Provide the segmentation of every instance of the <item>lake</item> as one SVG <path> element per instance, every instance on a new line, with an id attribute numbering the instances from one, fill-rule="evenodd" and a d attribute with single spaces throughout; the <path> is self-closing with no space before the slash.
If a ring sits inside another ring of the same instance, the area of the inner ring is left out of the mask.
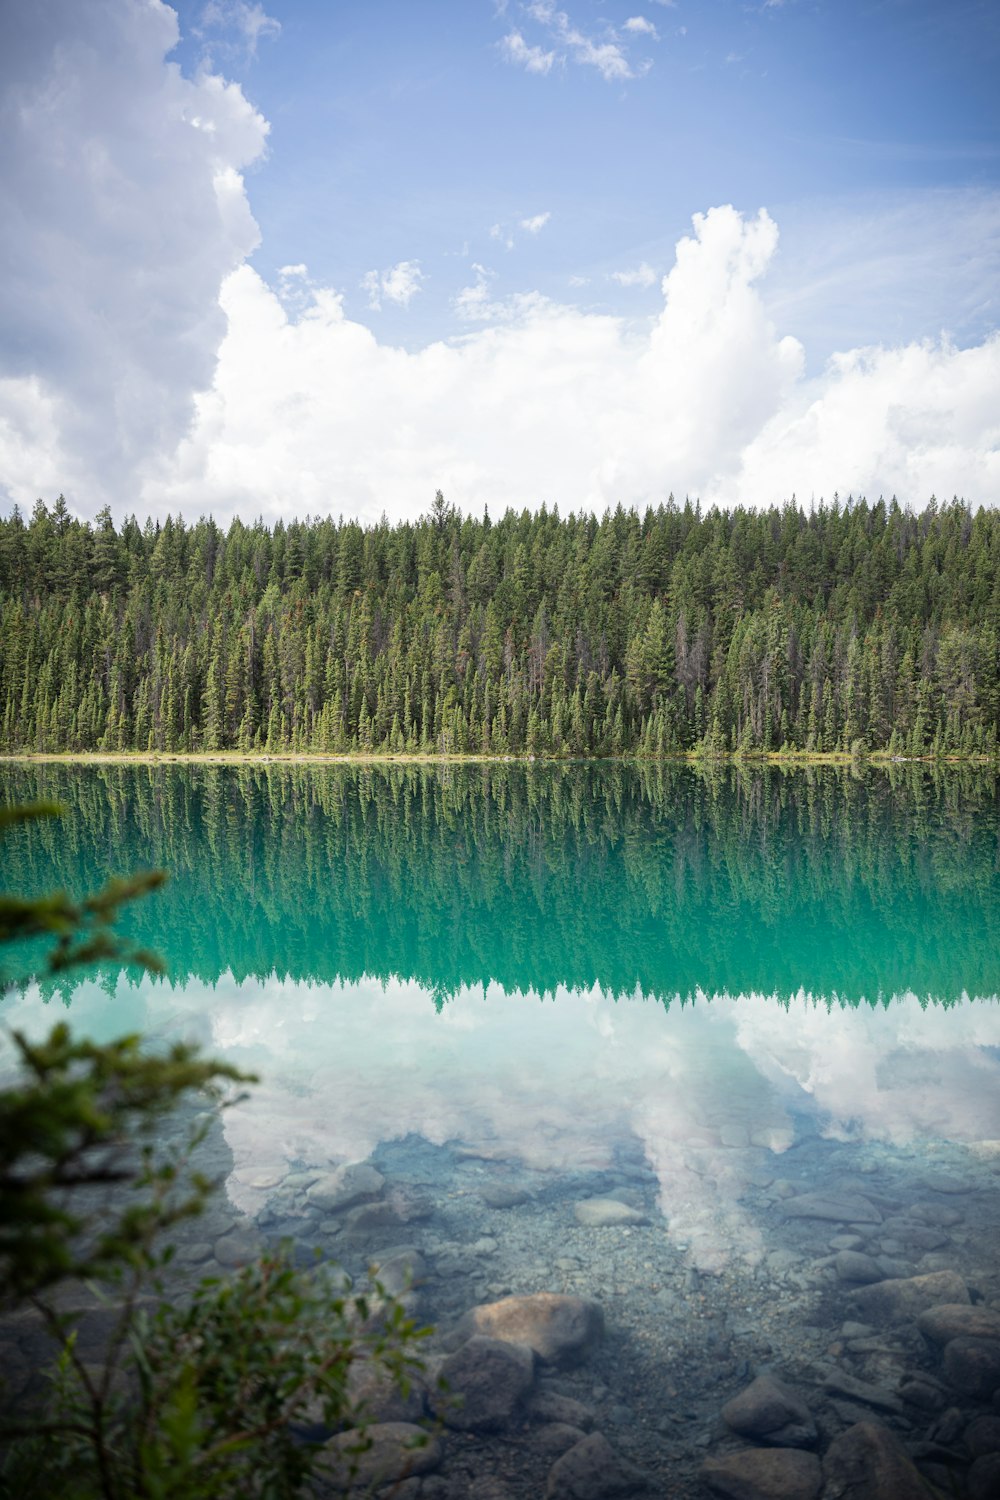
<path id="1" fill-rule="evenodd" d="M 881 1422 L 936 1481 L 965 1474 L 975 1454 L 962 1434 L 990 1408 L 990 1390 L 949 1386 L 890 1289 L 923 1275 L 962 1277 L 973 1300 L 1000 1305 L 997 1241 L 1000 1155 L 1000 802 L 995 777 L 972 769 L 900 764 L 878 769 L 695 768 L 672 764 L 292 766 L 271 763 L 237 766 L 2 766 L 4 801 L 54 798 L 66 807 L 62 820 L 16 828 L 5 840 L 5 887 L 23 892 L 94 890 L 107 873 L 164 867 L 171 882 L 131 911 L 122 926 L 165 958 L 166 977 L 105 971 L 24 984 L 3 1001 L 6 1022 L 37 1034 L 59 1017 L 102 1039 L 130 1030 L 189 1038 L 262 1077 L 249 1100 L 224 1113 L 216 1153 L 227 1197 L 183 1246 L 192 1273 L 232 1264 L 240 1238 L 290 1236 L 362 1273 L 369 1262 L 408 1256 L 421 1273 L 420 1309 L 445 1332 L 471 1306 L 545 1291 L 594 1299 L 604 1310 L 606 1337 L 579 1365 L 549 1377 L 550 1394 L 582 1402 L 617 1454 L 679 1495 L 700 1493 L 697 1466 L 738 1446 L 720 1409 L 758 1373 L 779 1372 L 813 1411 L 821 1452 L 861 1419 Z M 523 1419 L 506 1433 L 463 1435 L 443 1474 L 423 1481 L 423 1494 L 456 1495 L 492 1476 L 515 1496 L 538 1494 L 572 1423 Z M 382 1181 L 347 1203 L 318 1190 L 341 1163 L 372 1162 Z M 936 1432 L 950 1409 L 954 1433 Z"/>

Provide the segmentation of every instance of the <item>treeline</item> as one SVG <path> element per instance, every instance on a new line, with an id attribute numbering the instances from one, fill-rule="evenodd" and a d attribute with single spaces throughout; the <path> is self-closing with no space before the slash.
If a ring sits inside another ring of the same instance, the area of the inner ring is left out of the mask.
<path id="1" fill-rule="evenodd" d="M 1000 787 L 991 768 L 908 763 L 865 770 L 643 761 L 638 763 L 330 766 L 249 763 L 225 766 L 24 764 L 0 766 L 0 801 L 56 800 L 65 816 L 15 827 L 4 836 L 5 883 L 30 895 L 60 887 L 76 897 L 98 888 L 112 859 L 116 869 L 165 868 L 169 884 L 123 914 L 122 930 L 164 956 L 170 983 L 288 979 L 311 982 L 416 980 L 440 1006 L 466 986 L 501 984 L 509 992 L 552 994 L 561 986 L 672 1001 L 700 994 L 807 993 L 844 1003 L 877 1002 L 908 991 L 942 1001 L 1000 994 L 1000 875 L 997 862 Z M 64 975 L 43 981 L 45 996 L 70 998 Z M 100 976 L 113 997 L 120 982 L 118 966 Z"/>
<path id="2" fill-rule="evenodd" d="M 498 522 L 462 516 L 439 496 L 421 521 L 367 526 L 329 519 L 266 525 L 125 521 L 119 530 L 106 509 L 92 525 L 72 518 L 63 500 L 0 520 L 0 747 L 11 750 L 415 752 L 657 757 L 700 746 L 717 752 L 886 750 L 903 755 L 997 754 L 1000 702 L 1000 513 L 955 502 L 914 514 L 882 500 L 703 513 L 693 504 L 562 517 L 554 510 L 507 512 Z"/>

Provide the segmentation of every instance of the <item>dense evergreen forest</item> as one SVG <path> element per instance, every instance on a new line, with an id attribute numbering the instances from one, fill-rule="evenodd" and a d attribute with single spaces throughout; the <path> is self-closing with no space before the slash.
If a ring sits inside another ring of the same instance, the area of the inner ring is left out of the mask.
<path id="1" fill-rule="evenodd" d="M 660 756 L 697 747 L 719 752 L 885 750 L 904 755 L 997 754 L 1000 699 L 1000 512 L 932 503 L 919 515 L 879 500 L 702 514 L 692 503 L 561 518 L 555 510 L 508 512 L 499 520 L 464 518 L 439 495 L 420 522 L 371 525 L 325 519 L 274 525 L 126 521 L 118 530 L 106 509 L 92 525 L 72 518 L 63 500 L 0 520 L 0 748 L 10 750 L 314 751 Z"/>
<path id="2" fill-rule="evenodd" d="M 98 887 L 111 860 L 127 870 L 157 864 L 172 875 L 167 885 L 122 915 L 122 929 L 162 954 L 172 983 L 291 979 L 298 981 L 417 980 L 442 1006 L 465 985 L 501 984 L 509 991 L 552 993 L 559 986 L 671 1001 L 704 993 L 795 995 L 802 989 L 833 1002 L 884 1001 L 904 991 L 947 1002 L 956 999 L 956 974 L 971 995 L 1000 993 L 1000 876 L 996 862 L 1000 790 L 992 768 L 911 763 L 864 769 L 641 761 L 637 763 L 319 766 L 253 763 L 223 766 L 29 764 L 0 766 L 0 798 L 7 801 L 56 800 L 66 815 L 16 827 L 5 836 L 5 877 L 29 895 L 60 887 L 77 896 Z M 67 999 L 73 982 L 58 974 L 41 982 L 45 996 Z M 101 976 L 112 997 L 122 979 L 117 964 Z"/>

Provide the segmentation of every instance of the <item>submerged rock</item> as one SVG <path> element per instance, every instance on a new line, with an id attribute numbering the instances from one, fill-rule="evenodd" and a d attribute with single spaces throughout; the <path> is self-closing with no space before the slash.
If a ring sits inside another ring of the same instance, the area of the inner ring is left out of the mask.
<path id="1" fill-rule="evenodd" d="M 996 1389 L 1000 1389 L 1000 1340 L 972 1337 L 959 1337 L 949 1342 L 944 1348 L 943 1361 L 944 1373 L 953 1387 L 966 1395 L 987 1401 Z"/>
<path id="2" fill-rule="evenodd" d="M 318 1179 L 307 1191 L 306 1198 L 311 1205 L 323 1211 L 330 1212 L 349 1207 L 364 1200 L 376 1197 L 383 1189 L 385 1178 L 369 1163 L 361 1162 L 345 1164 Z"/>
<path id="3" fill-rule="evenodd" d="M 881 1425 L 868 1421 L 855 1424 L 833 1441 L 823 1458 L 823 1471 L 826 1482 L 822 1500 L 928 1500 L 928 1487 L 892 1433 Z"/>
<path id="4" fill-rule="evenodd" d="M 702 1466 L 701 1477 L 711 1492 L 728 1500 L 818 1500 L 822 1483 L 822 1473 L 819 1459 L 813 1454 L 791 1449 L 756 1450 L 746 1449 L 723 1457 L 709 1460 Z"/>
<path id="5" fill-rule="evenodd" d="M 985 1307 L 969 1305 L 967 1293 L 965 1300 L 953 1299 L 940 1305 L 934 1305 L 922 1312 L 918 1319 L 918 1326 L 921 1332 L 935 1344 L 942 1345 L 961 1337 L 995 1339 L 1000 1340 L 1000 1314 Z"/>
<path id="6" fill-rule="evenodd" d="M 353 1430 L 339 1434 L 324 1445 L 324 1457 L 320 1465 L 324 1483 L 341 1492 L 355 1490 L 361 1495 L 376 1485 L 394 1484 L 413 1476 L 429 1473 L 441 1464 L 444 1448 L 439 1440 L 414 1424 L 403 1422 L 390 1422 L 368 1426 L 364 1435 Z M 366 1440 L 369 1446 L 359 1454 L 356 1448 Z"/>
<path id="7" fill-rule="evenodd" d="M 722 1408 L 721 1416 L 727 1425 L 742 1436 L 751 1437 L 773 1446 L 803 1448 L 813 1447 L 817 1440 L 817 1430 L 811 1414 L 804 1401 L 791 1389 L 770 1375 L 761 1375 Z"/>
<path id="8" fill-rule="evenodd" d="M 882 1222 L 882 1213 L 870 1200 L 859 1194 L 833 1191 L 827 1192 L 822 1191 L 801 1194 L 785 1202 L 784 1211 L 786 1217 L 801 1218 L 812 1218 L 837 1222 L 878 1224 Z"/>
<path id="9" fill-rule="evenodd" d="M 646 1224 L 648 1220 L 644 1214 L 621 1201 L 609 1198 L 592 1198 L 577 1202 L 574 1206 L 574 1215 L 578 1223 L 586 1227 L 607 1227 L 621 1225 Z"/>
<path id="10" fill-rule="evenodd" d="M 551 1467 L 545 1491 L 545 1500 L 610 1500 L 614 1497 L 630 1495 L 645 1488 L 645 1478 L 640 1471 L 620 1458 L 602 1434 L 594 1433 L 576 1443 Z"/>
<path id="11" fill-rule="evenodd" d="M 530 1197 L 528 1191 L 510 1184 L 494 1183 L 484 1186 L 480 1191 L 480 1197 L 487 1206 L 496 1209 L 507 1209 L 518 1206 L 528 1201 Z"/>
<path id="12" fill-rule="evenodd" d="M 534 1382 L 534 1354 L 526 1345 L 476 1335 L 443 1362 L 439 1373 L 449 1395 L 458 1398 L 457 1404 L 446 1399 L 440 1412 L 448 1426 L 463 1430 L 489 1430 L 504 1427 Z"/>
<path id="13" fill-rule="evenodd" d="M 604 1323 L 602 1310 L 597 1303 L 575 1296 L 544 1292 L 525 1296 L 512 1296 L 473 1308 L 463 1317 L 449 1342 L 452 1346 L 476 1334 L 529 1346 L 544 1363 L 565 1366 L 580 1362 L 603 1337 Z"/>
<path id="14" fill-rule="evenodd" d="M 877 1321 L 898 1321 L 911 1319 L 942 1302 L 952 1304 L 969 1301 L 968 1292 L 963 1278 L 953 1271 L 939 1271 L 913 1277 L 889 1279 L 873 1285 L 860 1288 L 852 1294 L 853 1302 L 865 1317 Z"/>
<path id="15" fill-rule="evenodd" d="M 835 1255 L 834 1268 L 840 1280 L 848 1283 L 863 1284 L 876 1283 L 886 1279 L 882 1270 L 871 1256 L 854 1250 L 841 1250 Z"/>

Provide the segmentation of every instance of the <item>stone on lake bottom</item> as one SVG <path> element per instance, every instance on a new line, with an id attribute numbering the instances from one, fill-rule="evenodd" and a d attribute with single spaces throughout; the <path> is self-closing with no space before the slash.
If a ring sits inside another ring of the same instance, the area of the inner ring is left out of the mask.
<path id="1" fill-rule="evenodd" d="M 616 1199 L 604 1198 L 593 1198 L 577 1202 L 574 1206 L 574 1215 L 578 1223 L 586 1227 L 605 1227 L 644 1224 L 648 1222 L 646 1216 L 639 1211 Z"/>
<path id="2" fill-rule="evenodd" d="M 505 1426 L 534 1382 L 534 1354 L 528 1346 L 476 1335 L 443 1362 L 440 1372 L 447 1394 L 459 1400 L 453 1405 L 446 1396 L 441 1413 L 447 1425 L 462 1430 L 492 1430 Z"/>
<path id="3" fill-rule="evenodd" d="M 834 1268 L 839 1279 L 847 1283 L 864 1284 L 876 1283 L 886 1279 L 881 1269 L 871 1256 L 854 1250 L 841 1250 L 835 1255 Z"/>
<path id="4" fill-rule="evenodd" d="M 429 1473 L 441 1465 L 443 1450 L 441 1441 L 414 1424 L 399 1422 L 370 1425 L 364 1435 L 352 1430 L 339 1434 L 324 1444 L 324 1456 L 320 1466 L 324 1482 L 344 1491 L 355 1488 L 362 1494 L 376 1485 L 395 1484 L 408 1477 Z M 369 1444 L 365 1451 L 352 1455 L 352 1451 L 365 1439 Z"/>
<path id="5" fill-rule="evenodd" d="M 619 1458 L 603 1435 L 594 1432 L 570 1448 L 550 1469 L 545 1492 L 545 1500 L 611 1500 L 615 1497 L 630 1495 L 646 1487 L 644 1476 L 636 1469 Z"/>
<path id="6" fill-rule="evenodd" d="M 883 1216 L 878 1208 L 866 1198 L 859 1194 L 836 1192 L 831 1191 L 800 1194 L 784 1203 L 784 1212 L 787 1217 L 820 1219 L 835 1222 L 880 1224 Z"/>
<path id="7" fill-rule="evenodd" d="M 823 1471 L 825 1479 L 824 1500 L 928 1500 L 927 1485 L 889 1429 L 867 1420 L 856 1424 L 834 1439 L 823 1458 Z"/>
<path id="8" fill-rule="evenodd" d="M 985 1307 L 969 1305 L 967 1296 L 964 1302 L 954 1299 L 923 1311 L 918 1319 L 918 1326 L 921 1332 L 935 1344 L 943 1345 L 958 1337 L 1000 1339 L 1000 1314 Z"/>
<path id="9" fill-rule="evenodd" d="M 742 1436 L 754 1438 L 771 1446 L 802 1448 L 812 1447 L 817 1442 L 817 1430 L 811 1414 L 805 1403 L 794 1391 L 772 1376 L 765 1374 L 760 1376 L 722 1408 L 721 1416 L 727 1425 Z"/>
<path id="10" fill-rule="evenodd" d="M 822 1482 L 822 1473 L 819 1460 L 814 1454 L 792 1449 L 746 1450 L 709 1460 L 701 1467 L 701 1477 L 712 1492 L 726 1500 L 818 1500 Z"/>
<path id="11" fill-rule="evenodd" d="M 959 1337 L 949 1342 L 944 1348 L 943 1367 L 945 1375 L 953 1387 L 966 1395 L 987 1401 L 996 1389 L 1000 1389 L 1000 1341 L 973 1337 Z"/>
<path id="12" fill-rule="evenodd" d="M 526 1345 L 546 1364 L 569 1365 L 580 1362 L 602 1338 L 604 1329 L 603 1313 L 599 1305 L 587 1299 L 569 1295 L 543 1292 L 524 1296 L 512 1296 L 473 1308 L 461 1320 L 449 1342 L 451 1346 L 475 1334 Z"/>
<path id="13" fill-rule="evenodd" d="M 324 1175 L 309 1188 L 306 1195 L 309 1203 L 323 1211 L 332 1212 L 349 1207 L 365 1199 L 373 1198 L 381 1192 L 385 1179 L 370 1163 L 361 1162 L 344 1164 L 331 1173 Z"/>
<path id="14" fill-rule="evenodd" d="M 941 1302 L 968 1304 L 969 1298 L 965 1280 L 954 1271 L 939 1271 L 908 1278 L 890 1279 L 858 1289 L 851 1294 L 855 1307 L 868 1319 L 879 1321 L 899 1321 L 912 1319 Z"/>

